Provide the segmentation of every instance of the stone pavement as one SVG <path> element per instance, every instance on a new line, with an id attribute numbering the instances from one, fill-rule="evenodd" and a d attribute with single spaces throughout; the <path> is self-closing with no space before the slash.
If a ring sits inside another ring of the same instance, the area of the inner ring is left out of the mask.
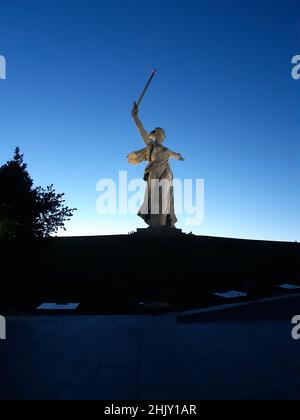
<path id="1" fill-rule="evenodd" d="M 161 316 L 30 316 L 8 317 L 7 322 L 7 341 L 0 341 L 0 399 L 123 399 L 159 400 L 218 399 L 300 399 L 300 341 L 293 341 L 291 337 L 291 318 L 300 312 L 300 298 L 285 301 L 262 304 L 194 318 L 186 322 L 179 322 L 176 314 Z"/>

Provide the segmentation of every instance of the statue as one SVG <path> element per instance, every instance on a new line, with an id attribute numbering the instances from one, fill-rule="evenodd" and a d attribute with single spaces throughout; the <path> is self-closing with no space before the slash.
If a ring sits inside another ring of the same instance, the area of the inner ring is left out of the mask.
<path id="1" fill-rule="evenodd" d="M 128 154 L 128 162 L 135 165 L 147 161 L 149 162 L 144 173 L 144 179 L 147 183 L 144 202 L 138 214 L 151 228 L 159 229 L 166 228 L 174 228 L 177 221 L 174 208 L 173 174 L 169 164 L 169 159 L 174 158 L 181 161 L 185 160 L 180 154 L 173 152 L 162 145 L 167 135 L 163 128 L 157 128 L 149 133 L 144 129 L 143 125 L 138 116 L 139 110 L 139 105 L 135 102 L 132 111 L 132 116 L 143 140 L 147 146 L 144 149 Z"/>

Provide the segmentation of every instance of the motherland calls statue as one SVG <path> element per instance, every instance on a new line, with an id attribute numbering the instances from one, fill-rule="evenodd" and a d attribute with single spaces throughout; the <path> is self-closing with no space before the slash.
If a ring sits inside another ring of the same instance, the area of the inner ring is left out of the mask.
<path id="1" fill-rule="evenodd" d="M 150 227 L 156 229 L 174 228 L 177 221 L 174 209 L 173 174 L 169 164 L 169 159 L 174 158 L 183 162 L 184 158 L 180 154 L 173 152 L 162 145 L 167 135 L 163 128 L 157 128 L 149 133 L 144 129 L 143 125 L 138 116 L 139 106 L 135 101 L 132 111 L 132 116 L 143 140 L 147 146 L 144 149 L 128 154 L 128 163 L 136 165 L 145 161 L 150 162 L 145 169 L 144 179 L 147 183 L 144 202 L 138 214 Z"/>

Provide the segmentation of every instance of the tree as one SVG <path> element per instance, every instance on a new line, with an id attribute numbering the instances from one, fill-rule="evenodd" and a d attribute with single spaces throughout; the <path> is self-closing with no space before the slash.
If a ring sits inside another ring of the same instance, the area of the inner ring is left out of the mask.
<path id="1" fill-rule="evenodd" d="M 64 224 L 72 217 L 75 210 L 65 206 L 64 194 L 57 194 L 54 189 L 53 185 L 49 186 L 45 189 L 41 187 L 33 188 L 33 181 L 28 172 L 19 148 L 17 146 L 13 160 L 8 162 L 0 168 L 0 237 L 11 237 L 15 238 L 26 237 L 48 237 L 56 233 L 61 228 L 65 229 Z"/>

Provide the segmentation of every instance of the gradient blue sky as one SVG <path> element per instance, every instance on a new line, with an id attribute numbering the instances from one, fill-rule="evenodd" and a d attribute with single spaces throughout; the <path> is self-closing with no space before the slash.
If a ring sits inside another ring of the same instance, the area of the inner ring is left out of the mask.
<path id="1" fill-rule="evenodd" d="M 142 106 L 141 117 L 147 129 L 163 126 L 169 134 L 165 145 L 187 157 L 185 162 L 171 162 L 175 176 L 181 178 L 205 178 L 205 223 L 195 228 L 185 227 L 185 219 L 180 217 L 178 227 L 204 235 L 283 240 L 300 240 L 299 209 L 300 82 L 291 78 L 291 57 L 300 53 L 300 1 L 290 0 L 177 0 L 143 0 L 13 1 L 1 3 L 0 18 L 0 53 L 7 59 L 7 80 L 0 82 L 0 160 L 2 164 L 10 158 L 16 145 L 20 146 L 36 185 L 54 184 L 57 191 L 66 193 L 67 205 L 80 209 L 67 225 L 67 235 L 126 233 L 144 225 L 137 216 L 99 216 L 96 211 L 96 183 L 101 178 L 118 178 L 118 170 L 128 170 L 131 178 L 142 177 L 143 165 L 136 167 L 128 165 L 126 159 L 128 152 L 143 147 L 130 116 L 131 102 L 136 99 L 152 69 L 157 67 L 158 73 Z"/>

